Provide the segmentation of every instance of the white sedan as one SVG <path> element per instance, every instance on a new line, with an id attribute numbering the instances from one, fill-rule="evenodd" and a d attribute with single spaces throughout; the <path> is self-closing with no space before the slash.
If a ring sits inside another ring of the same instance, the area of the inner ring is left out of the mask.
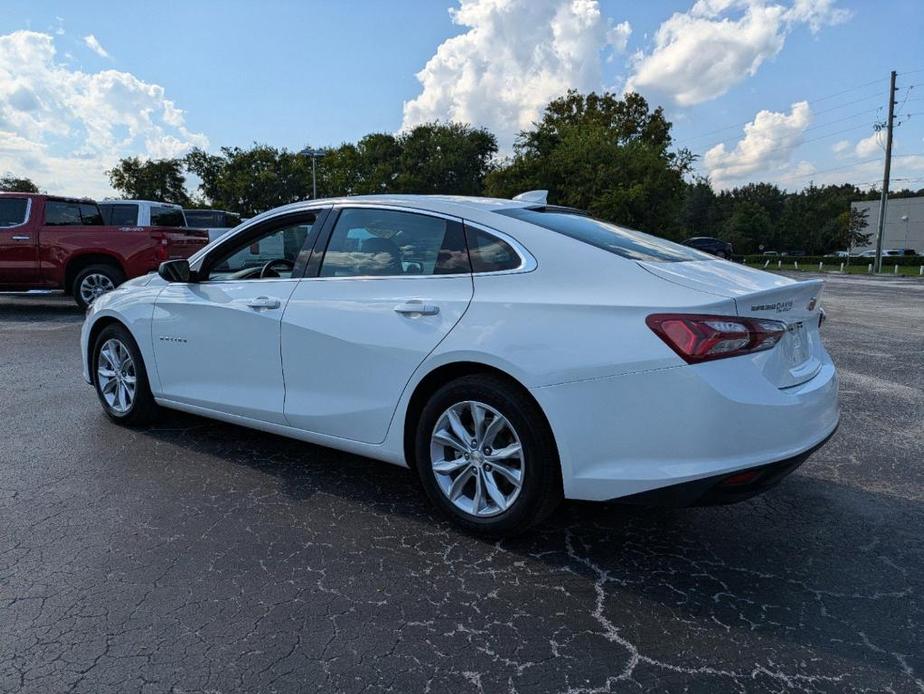
<path id="1" fill-rule="evenodd" d="M 820 280 L 796 282 L 545 203 L 541 194 L 513 200 L 440 196 L 376 196 L 307 201 L 256 216 L 189 259 L 166 262 L 158 274 L 131 280 L 92 304 L 81 332 L 84 374 L 111 420 L 128 425 L 147 424 L 164 406 L 412 467 L 433 503 L 465 528 L 495 535 L 520 532 L 549 515 L 561 498 L 681 505 L 733 502 L 763 491 L 790 472 L 831 435 L 838 424 L 837 375 L 820 339 Z"/>

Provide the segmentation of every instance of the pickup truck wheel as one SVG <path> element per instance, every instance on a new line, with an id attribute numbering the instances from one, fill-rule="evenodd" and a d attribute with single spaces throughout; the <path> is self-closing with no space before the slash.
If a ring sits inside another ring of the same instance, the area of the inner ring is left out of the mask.
<path id="1" fill-rule="evenodd" d="M 126 279 L 120 269 L 114 266 L 105 264 L 87 266 L 78 273 L 74 281 L 73 290 L 73 296 L 78 306 L 84 310 L 97 298 L 103 294 L 114 289 Z"/>
<path id="2" fill-rule="evenodd" d="M 93 379 L 98 396 L 105 412 L 114 422 L 132 426 L 140 426 L 153 422 L 159 411 L 150 389 L 142 356 L 136 343 L 127 329 L 119 324 L 111 324 L 101 331 L 95 342 L 93 350 Z"/>

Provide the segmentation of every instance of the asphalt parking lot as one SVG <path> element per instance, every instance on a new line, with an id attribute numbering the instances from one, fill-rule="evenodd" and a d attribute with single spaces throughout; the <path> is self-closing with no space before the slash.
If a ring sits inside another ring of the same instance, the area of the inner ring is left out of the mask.
<path id="1" fill-rule="evenodd" d="M 924 691 L 924 281 L 831 278 L 826 291 L 826 342 L 840 369 L 843 418 L 838 434 L 794 475 L 763 497 L 730 507 L 658 511 L 610 505 L 567 503 L 538 533 L 493 544 L 461 534 L 432 513 L 408 471 L 345 454 L 186 415 L 170 414 L 155 428 L 132 432 L 109 423 L 80 375 L 78 340 L 81 316 L 67 298 L 0 298 L 0 692 L 430 691 L 434 692 L 779 691 Z"/>

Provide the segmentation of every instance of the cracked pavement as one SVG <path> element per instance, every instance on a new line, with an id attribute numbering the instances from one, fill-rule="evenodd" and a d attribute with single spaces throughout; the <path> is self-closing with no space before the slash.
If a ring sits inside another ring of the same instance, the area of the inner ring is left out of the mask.
<path id="1" fill-rule="evenodd" d="M 169 414 L 155 427 L 135 432 L 110 424 L 80 375 L 78 341 L 81 316 L 66 298 L 0 297 L 0 692 L 450 691 L 454 692 L 775 691 L 924 691 L 924 282 L 830 278 L 823 303 L 830 317 L 822 331 L 842 375 L 843 424 L 834 439 L 777 488 L 756 499 L 729 507 L 665 510 L 567 502 L 538 532 L 495 543 L 467 537 L 430 510 L 409 471 L 342 453 L 183 414 Z"/>

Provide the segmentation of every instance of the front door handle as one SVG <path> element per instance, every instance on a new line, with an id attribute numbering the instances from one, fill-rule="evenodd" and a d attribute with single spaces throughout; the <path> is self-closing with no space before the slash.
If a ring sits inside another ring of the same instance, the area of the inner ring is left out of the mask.
<path id="1" fill-rule="evenodd" d="M 263 296 L 250 299 L 247 304 L 250 308 L 257 309 L 275 309 L 280 307 L 281 303 L 279 299 Z"/>
<path id="2" fill-rule="evenodd" d="M 435 315 L 439 313 L 439 307 L 435 305 L 427 304 L 420 300 L 410 300 L 394 307 L 394 311 L 400 314 L 407 315 Z"/>
<path id="3" fill-rule="evenodd" d="M 15 235 L 10 238 L 15 241 L 25 241 L 30 240 L 31 237 L 27 235 Z"/>

